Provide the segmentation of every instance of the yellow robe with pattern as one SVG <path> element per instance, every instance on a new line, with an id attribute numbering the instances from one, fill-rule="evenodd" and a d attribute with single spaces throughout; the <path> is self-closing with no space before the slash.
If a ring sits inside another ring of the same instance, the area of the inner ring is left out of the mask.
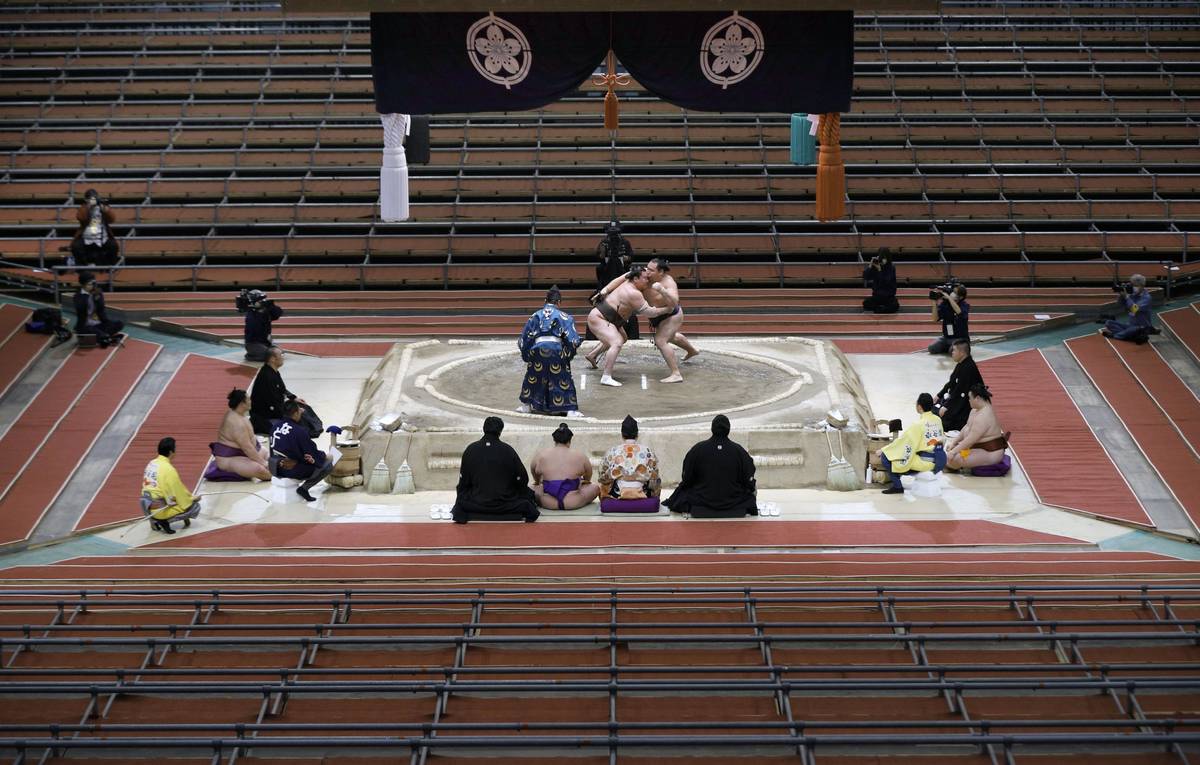
<path id="1" fill-rule="evenodd" d="M 891 472 L 898 474 L 909 472 L 926 472 L 935 469 L 933 463 L 919 456 L 920 451 L 932 451 L 935 444 L 944 439 L 941 418 L 933 412 L 923 412 L 919 418 L 905 429 L 898 438 L 883 448 L 883 453 L 891 463 Z"/>
<path id="2" fill-rule="evenodd" d="M 148 494 L 151 498 L 165 502 L 167 506 L 151 511 L 151 516 L 157 520 L 165 520 L 183 513 L 192 506 L 195 500 L 192 494 L 183 484 L 176 470 L 167 457 L 160 455 L 146 466 L 143 477 L 142 490 L 144 494 Z"/>

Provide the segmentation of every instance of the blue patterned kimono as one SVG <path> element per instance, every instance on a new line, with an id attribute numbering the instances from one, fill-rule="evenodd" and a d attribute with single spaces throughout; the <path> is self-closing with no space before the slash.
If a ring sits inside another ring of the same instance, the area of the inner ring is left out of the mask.
<path id="1" fill-rule="evenodd" d="M 528 368 L 522 383 L 519 400 L 534 412 L 555 413 L 578 410 L 577 395 L 570 369 L 570 362 L 582 341 L 576 329 L 573 317 L 562 311 L 554 303 L 547 303 L 544 307 L 530 316 L 517 343 Z"/>

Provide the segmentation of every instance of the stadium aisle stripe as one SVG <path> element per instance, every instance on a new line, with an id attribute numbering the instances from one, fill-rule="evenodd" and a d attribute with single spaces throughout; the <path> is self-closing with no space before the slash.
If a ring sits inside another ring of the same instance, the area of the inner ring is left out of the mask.
<path id="1" fill-rule="evenodd" d="M 994 403 L 1002 427 L 1012 431 L 1011 447 L 1042 503 L 1141 525 L 1154 526 L 1153 522 L 1052 369 L 1038 350 L 1033 349 L 980 362 L 981 373 L 995 396 Z"/>
<path id="2" fill-rule="evenodd" d="M 1066 345 L 1112 409 L 1195 526 L 1200 530 L 1200 459 L 1129 371 L 1106 339 L 1097 334 L 1068 341 Z"/>
<path id="3" fill-rule="evenodd" d="M 72 408 L 107 362 L 115 355 L 107 349 L 94 348 L 77 350 L 63 361 L 52 377 L 46 382 L 0 439 L 0 500 L 4 497 L 12 482 Z"/>
<path id="4" fill-rule="evenodd" d="M 1196 308 L 1197 303 L 1192 305 L 1159 314 L 1160 319 L 1180 341 L 1196 360 L 1200 364 L 1200 309 Z"/>
<path id="5" fill-rule="evenodd" d="M 1183 381 L 1152 344 L 1139 345 L 1119 341 L 1109 343 L 1118 352 L 1128 368 L 1150 395 L 1158 407 L 1177 428 L 1194 451 L 1200 451 L 1200 400 Z"/>
<path id="6" fill-rule="evenodd" d="M 172 461 L 185 485 L 196 486 L 210 458 L 209 444 L 214 438 L 227 406 L 225 395 L 232 387 L 247 388 L 255 372 L 254 368 L 210 358 L 189 354 L 162 393 L 76 526 L 78 531 L 141 517 L 137 504 L 144 466 L 156 456 L 157 443 L 162 437 L 171 436 L 177 440 L 177 455 Z"/>
<path id="7" fill-rule="evenodd" d="M 23 325 L 32 313 L 27 309 L 6 304 L 0 307 L 0 357 L 4 360 L 0 367 L 0 397 L 4 396 L 10 388 L 32 364 L 50 341 L 50 336 L 24 332 Z M 8 332 L 3 331 L 10 327 Z"/>
<path id="8" fill-rule="evenodd" d="M 35 457 L 36 469 L 26 470 L 16 479 L 7 495 L 0 499 L 0 544 L 23 540 L 31 534 L 111 418 L 115 414 L 160 351 L 162 346 L 129 338 L 125 342 L 124 347 L 107 350 L 95 349 L 93 353 L 107 353 L 111 358 L 55 429 Z"/>

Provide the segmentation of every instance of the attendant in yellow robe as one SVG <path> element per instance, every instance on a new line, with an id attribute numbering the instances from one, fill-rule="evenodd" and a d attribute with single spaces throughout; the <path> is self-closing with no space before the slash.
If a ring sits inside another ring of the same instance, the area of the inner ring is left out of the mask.
<path id="1" fill-rule="evenodd" d="M 946 464 L 946 456 L 942 443 L 944 437 L 941 418 L 933 412 L 933 397 L 928 393 L 921 393 L 916 403 L 918 418 L 893 441 L 878 452 L 881 462 L 891 481 L 890 485 L 883 490 L 883 494 L 901 494 L 904 490 L 899 475 L 910 472 L 940 472 Z"/>
<path id="2" fill-rule="evenodd" d="M 157 449 L 159 456 L 147 464 L 143 475 L 141 505 L 143 511 L 149 518 L 153 529 L 169 534 L 176 533 L 170 526 L 172 521 L 182 520 L 185 528 L 190 526 L 190 520 L 198 515 L 201 501 L 194 497 L 183 483 L 171 461 L 176 449 L 175 438 L 166 437 L 160 440 Z"/>

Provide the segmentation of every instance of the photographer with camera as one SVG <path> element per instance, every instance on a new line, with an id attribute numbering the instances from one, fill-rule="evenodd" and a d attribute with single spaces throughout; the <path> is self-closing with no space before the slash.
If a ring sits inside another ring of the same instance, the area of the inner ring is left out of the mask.
<path id="1" fill-rule="evenodd" d="M 283 315 L 283 311 L 260 290 L 245 289 L 235 298 L 235 305 L 238 311 L 245 314 L 244 338 L 245 358 L 251 361 L 265 361 L 268 357 L 270 350 L 274 347 L 271 338 L 272 322 Z"/>
<path id="2" fill-rule="evenodd" d="M 119 248 L 110 227 L 115 220 L 115 216 L 106 200 L 102 200 L 95 189 L 88 189 L 85 193 L 83 202 L 77 211 L 76 216 L 79 226 L 69 246 L 72 260 L 68 265 L 115 265 L 119 256 Z"/>
<path id="3" fill-rule="evenodd" d="M 628 239 L 623 236 L 621 224 L 617 221 L 612 221 L 605 226 L 604 237 L 596 247 L 597 263 L 596 269 L 597 289 L 602 290 L 612 281 L 629 271 L 632 265 L 634 251 Z M 632 340 L 641 338 L 637 314 L 625 321 L 624 327 L 627 338 Z M 586 340 L 598 340 L 589 327 L 586 331 Z"/>
<path id="4" fill-rule="evenodd" d="M 1151 307 L 1152 297 L 1146 289 L 1146 278 L 1140 274 L 1133 274 L 1127 284 L 1114 284 L 1112 288 L 1126 313 L 1124 322 L 1113 318 L 1107 320 L 1100 334 L 1109 338 L 1143 344 L 1148 342 L 1149 334 L 1156 334 L 1152 324 L 1153 311 Z"/>
<path id="5" fill-rule="evenodd" d="M 967 290 L 962 284 L 952 281 L 931 289 L 928 296 L 931 301 L 931 319 L 942 325 L 942 336 L 929 345 L 928 350 L 930 354 L 945 354 L 949 352 L 953 341 L 960 339 L 969 340 L 968 318 L 970 307 L 966 300 Z"/>
<path id="6" fill-rule="evenodd" d="M 863 310 L 881 314 L 889 314 L 898 312 L 899 304 L 896 298 L 897 289 L 895 267 L 891 260 L 889 248 L 881 248 L 876 256 L 872 258 L 863 272 L 864 285 L 872 290 L 872 295 L 862 301 Z"/>

